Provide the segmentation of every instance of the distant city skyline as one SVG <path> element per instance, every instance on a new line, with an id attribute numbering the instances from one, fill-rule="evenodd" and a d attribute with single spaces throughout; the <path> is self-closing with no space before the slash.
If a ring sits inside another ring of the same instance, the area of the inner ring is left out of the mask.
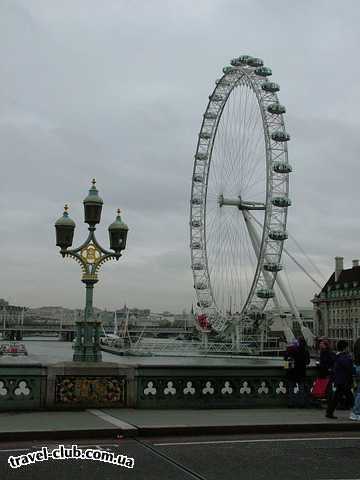
<path id="1" fill-rule="evenodd" d="M 56 248 L 54 222 L 62 213 L 64 203 L 70 203 L 70 215 L 77 224 L 74 245 L 79 245 L 87 233 L 83 223 L 82 202 L 94 176 L 104 203 L 103 216 L 98 235 L 101 244 L 108 245 L 107 230 L 119 206 L 125 222 L 129 225 L 128 246 L 120 261 L 104 266 L 95 289 L 94 306 L 112 308 L 125 303 L 158 310 L 180 311 L 195 302 L 189 252 L 189 205 L 193 157 L 204 110 L 215 81 L 231 58 L 244 53 L 261 57 L 273 72 L 273 80 L 281 85 L 280 97 L 287 110 L 286 125 L 290 134 L 289 159 L 294 171 L 290 179 L 290 195 L 293 205 L 289 208 L 288 229 L 323 274 L 323 280 L 307 262 L 309 270 L 322 285 L 333 271 L 333 258 L 338 255 L 345 257 L 345 267 L 360 256 L 360 225 L 357 219 L 360 138 L 358 134 L 360 121 L 357 110 L 360 95 L 357 83 L 360 71 L 358 61 L 360 4 L 350 0 L 342 10 L 336 1 L 303 2 L 297 6 L 295 15 L 292 3 L 280 0 L 278 9 L 270 2 L 243 2 L 210 0 L 195 2 L 143 3 L 140 10 L 135 4 L 108 0 L 105 5 L 94 0 L 82 1 L 49 2 L 29 0 L 3 0 L 0 7 L 0 32 L 1 76 L 0 153 L 3 163 L 2 173 L 0 274 L 1 296 L 15 304 L 30 306 L 65 305 L 71 308 L 83 308 L 84 295 L 79 266 L 63 259 Z M 298 305 L 310 305 L 311 298 L 320 291 L 297 267 L 289 262 L 287 274 Z M 290 239 L 286 246 L 296 257 L 301 252 Z"/>
<path id="2" fill-rule="evenodd" d="M 149 310 L 151 314 L 168 314 L 180 315 L 185 312 L 186 314 L 191 313 L 192 309 L 192 305 L 190 305 L 188 309 L 185 305 L 180 311 L 169 310 L 164 308 L 160 308 L 156 310 L 153 310 L 145 306 L 143 307 L 127 305 L 128 311 L 137 310 L 142 311 Z M 38 305 L 32 306 L 20 304 L 16 304 L 16 305 L 34 310 L 41 309 L 62 309 L 74 311 L 79 310 L 83 310 L 84 307 L 71 307 L 64 305 Z M 99 310 L 103 311 L 112 312 L 119 311 L 123 309 L 125 305 L 121 305 L 116 307 L 111 308 L 105 307 L 107 306 L 102 307 L 94 306 L 95 310 Z M 309 305 L 297 305 L 300 310 L 312 310 L 312 305 L 310 302 Z M 15 305 L 15 304 L 8 300 L 0 298 L 0 305 L 2 300 L 4 300 L 10 304 L 8 305 Z M 289 311 L 289 307 L 284 307 L 284 311 Z M 274 310 L 271 307 L 270 310 Z M 195 308 L 195 304 L 193 307 Z"/>
<path id="3" fill-rule="evenodd" d="M 141 311 L 145 311 L 149 310 L 150 313 L 157 314 L 157 313 L 162 314 L 168 313 L 175 314 L 181 314 L 185 311 L 187 314 L 192 310 L 192 306 L 182 308 L 181 311 L 177 312 L 159 308 L 161 309 L 154 311 L 147 307 L 132 306 L 125 304 L 112 308 L 107 308 L 106 306 L 99 308 L 101 307 L 94 306 L 95 310 L 109 311 L 119 311 L 123 310 L 126 306 L 129 311 L 133 311 L 136 310 Z M 21 304 L 16 304 L 18 306 L 23 307 L 35 310 L 38 309 L 63 309 L 75 311 L 78 310 L 83 310 L 84 306 L 76 307 L 71 307 L 64 305 L 37 305 L 33 306 L 25 305 Z M 8 304 L 11 305 L 15 305 L 15 304 L 11 301 L 11 296 L 8 300 L 0 297 L 0 305 L 4 305 Z"/>

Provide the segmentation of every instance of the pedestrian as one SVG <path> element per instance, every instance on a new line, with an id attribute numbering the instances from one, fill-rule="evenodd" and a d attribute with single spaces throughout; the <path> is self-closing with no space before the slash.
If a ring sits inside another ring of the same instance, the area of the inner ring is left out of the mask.
<path id="1" fill-rule="evenodd" d="M 355 395 L 355 399 L 353 408 L 350 415 L 350 419 L 353 420 L 360 421 L 360 338 L 358 338 L 354 344 L 354 371 L 357 383 L 357 389 Z"/>
<path id="2" fill-rule="evenodd" d="M 320 351 L 319 366 L 319 377 L 322 378 L 332 377 L 333 369 L 336 357 L 335 352 L 331 349 L 329 341 L 326 338 L 320 341 L 319 347 Z"/>
<path id="3" fill-rule="evenodd" d="M 337 417 L 333 415 L 336 408 L 341 397 L 344 396 L 348 403 L 350 409 L 353 405 L 354 401 L 353 395 L 351 390 L 353 381 L 353 361 L 347 350 L 348 346 L 348 342 L 344 340 L 340 340 L 337 345 L 338 352 L 335 361 L 334 365 L 333 378 L 335 389 L 328 402 L 326 413 L 326 417 L 332 419 L 336 419 Z"/>
<path id="4" fill-rule="evenodd" d="M 304 337 L 301 336 L 292 344 L 288 348 L 284 359 L 290 363 L 287 373 L 288 385 L 288 407 L 306 407 L 309 403 L 309 397 L 306 382 L 306 367 L 310 362 L 310 355 Z"/>
<path id="5" fill-rule="evenodd" d="M 314 406 L 321 407 L 321 401 L 325 400 L 329 401 L 329 397 L 331 392 L 331 387 L 333 380 L 333 369 L 336 356 L 335 352 L 333 352 L 330 346 L 330 342 L 326 339 L 322 338 L 319 344 L 320 355 L 319 362 L 316 363 L 319 369 L 318 377 L 314 381 L 311 392 Z"/>

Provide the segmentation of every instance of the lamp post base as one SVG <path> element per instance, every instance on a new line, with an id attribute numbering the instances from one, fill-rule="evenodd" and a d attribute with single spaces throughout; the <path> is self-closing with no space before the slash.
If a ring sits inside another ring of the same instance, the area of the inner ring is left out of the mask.
<path id="1" fill-rule="evenodd" d="M 73 361 L 76 362 L 102 362 L 102 352 L 100 346 L 100 329 L 101 323 L 95 319 L 92 318 L 87 320 L 77 320 L 76 325 L 76 336 L 74 348 Z"/>
<path id="2" fill-rule="evenodd" d="M 73 362 L 102 362 L 102 356 L 101 352 L 97 352 L 93 351 L 95 352 L 86 352 L 74 353 L 73 358 Z"/>

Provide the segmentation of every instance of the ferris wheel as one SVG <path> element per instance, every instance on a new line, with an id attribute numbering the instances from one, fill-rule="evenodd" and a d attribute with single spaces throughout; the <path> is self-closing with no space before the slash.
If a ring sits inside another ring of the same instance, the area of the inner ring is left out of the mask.
<path id="1" fill-rule="evenodd" d="M 290 166 L 288 162 L 287 143 L 290 137 L 285 128 L 283 115 L 287 110 L 279 102 L 277 93 L 280 89 L 279 85 L 267 79 L 273 72 L 260 59 L 244 55 L 231 60 L 231 66 L 223 67 L 223 76 L 217 80 L 204 114 L 197 145 L 192 177 L 190 225 L 191 264 L 199 314 L 206 316 L 212 328 L 220 333 L 228 326 L 236 315 L 255 324 L 270 299 L 277 303 L 274 286 L 278 272 L 282 269 L 281 258 L 284 242 L 288 236 L 286 229 L 287 210 L 291 203 L 288 195 Z"/>

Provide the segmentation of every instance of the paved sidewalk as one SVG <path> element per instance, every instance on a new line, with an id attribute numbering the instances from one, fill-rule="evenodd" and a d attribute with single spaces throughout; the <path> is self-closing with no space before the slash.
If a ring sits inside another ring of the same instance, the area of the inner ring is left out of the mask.
<path id="1" fill-rule="evenodd" d="M 360 430 L 360 422 L 349 421 L 349 411 L 343 411 L 337 412 L 338 420 L 332 420 L 325 418 L 325 410 L 319 409 L 288 409 L 220 409 L 198 410 L 162 410 L 108 409 L 103 411 L 112 416 L 122 420 L 136 427 L 139 435 L 153 435 L 182 434 L 187 433 L 191 434 L 212 433 L 253 433 L 302 432 Z"/>
<path id="2" fill-rule="evenodd" d="M 313 433 L 331 431 L 360 431 L 360 422 L 349 421 L 349 411 L 343 411 L 337 412 L 338 420 L 325 419 L 325 410 L 315 409 L 223 409 L 199 410 L 154 410 L 132 409 L 93 409 L 84 411 L 58 412 L 22 412 L 0 413 L 0 441 L 15 440 L 75 438 L 115 438 L 120 435 L 125 436 L 137 436 L 185 434 L 191 435 L 217 433 L 273 433 L 296 432 L 309 432 Z"/>
<path id="3" fill-rule="evenodd" d="M 0 440 L 20 440 L 50 438 L 65 438 L 73 434 L 75 438 L 84 438 L 95 435 L 102 437 L 110 437 L 119 432 L 119 428 L 88 411 L 56 412 L 11 412 L 0 413 Z"/>

